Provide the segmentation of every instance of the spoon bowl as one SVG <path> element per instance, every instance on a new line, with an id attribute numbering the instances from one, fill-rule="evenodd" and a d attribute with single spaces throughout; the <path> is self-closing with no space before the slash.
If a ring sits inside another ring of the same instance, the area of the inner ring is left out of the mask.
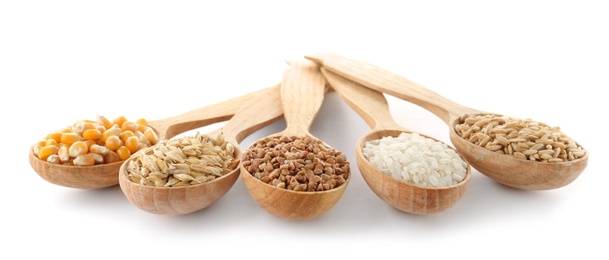
<path id="1" fill-rule="evenodd" d="M 34 170 L 41 178 L 50 183 L 66 187 L 84 189 L 101 189 L 119 184 L 119 171 L 124 161 L 90 166 L 79 166 L 55 164 L 42 160 L 34 153 L 34 145 L 29 151 L 29 163 Z M 168 139 L 173 137 L 183 132 L 211 124 L 228 120 L 241 106 L 246 100 L 250 100 L 265 90 L 260 90 L 245 95 L 190 111 L 173 117 L 148 122 L 149 124 L 157 133 L 159 140 Z"/>
<path id="2" fill-rule="evenodd" d="M 366 183 L 378 197 L 395 208 L 405 212 L 422 215 L 442 212 L 455 205 L 464 195 L 469 185 L 471 174 L 471 168 L 464 159 L 460 158 L 466 166 L 464 178 L 455 184 L 444 186 L 424 186 L 397 179 L 389 174 L 383 172 L 372 164 L 363 153 L 366 143 L 388 137 L 396 138 L 403 133 L 416 133 L 400 126 L 392 119 L 387 102 L 382 93 L 364 87 L 328 71 L 322 68 L 322 72 L 326 79 L 333 88 L 372 128 L 370 132 L 360 138 L 356 145 L 356 161 L 360 172 Z M 419 135 L 439 143 L 444 143 L 436 139 L 419 133 Z M 454 149 L 446 144 L 446 148 Z"/>
<path id="3" fill-rule="evenodd" d="M 259 140 L 247 148 L 240 165 L 242 179 L 250 195 L 258 205 L 272 215 L 287 220 L 308 220 L 317 218 L 329 211 L 341 198 L 350 179 L 349 166 L 345 158 L 328 145 L 310 134 L 308 130 L 322 103 L 325 90 L 325 80 L 319 72 L 319 68 L 312 63 L 305 60 L 304 62 L 288 62 L 292 66 L 284 73 L 281 88 L 281 96 L 287 127 L 284 131 Z M 343 168 L 336 166 L 340 160 Z M 295 176 L 290 173 L 299 171 Z M 338 174 L 331 177 L 331 172 Z M 302 168 L 296 166 L 302 164 Z"/>
<path id="4" fill-rule="evenodd" d="M 119 180 L 120 188 L 129 201 L 138 208 L 149 213 L 161 215 L 186 215 L 204 209 L 213 204 L 229 191 L 239 177 L 240 171 L 238 162 L 229 173 L 215 179 L 202 183 L 177 187 L 163 187 L 149 186 L 134 182 L 129 178 L 128 163 L 135 158 L 133 156 L 124 162 L 120 169 Z M 221 134 L 226 142 L 230 143 L 234 149 L 234 157 L 237 161 L 243 155 L 238 143 L 250 134 L 278 120 L 282 114 L 279 91 L 279 84 L 277 86 L 267 89 L 243 103 L 243 107 L 229 120 L 225 126 L 206 135 L 212 137 Z"/>
<path id="5" fill-rule="evenodd" d="M 514 188 L 526 190 L 543 190 L 556 189 L 572 183 L 586 168 L 588 160 L 588 152 L 579 144 L 575 145 L 585 152 L 583 156 L 572 160 L 560 162 L 544 162 L 521 159 L 509 154 L 502 154 L 479 146 L 461 137 L 455 130 L 457 126 L 473 115 L 494 115 L 491 113 L 474 109 L 461 105 L 438 94 L 417 83 L 371 64 L 354 60 L 332 53 L 317 53 L 304 57 L 319 64 L 325 69 L 338 75 L 374 90 L 394 96 L 420 106 L 436 115 L 449 126 L 450 139 L 458 152 L 476 169 L 481 173 L 500 183 Z"/>

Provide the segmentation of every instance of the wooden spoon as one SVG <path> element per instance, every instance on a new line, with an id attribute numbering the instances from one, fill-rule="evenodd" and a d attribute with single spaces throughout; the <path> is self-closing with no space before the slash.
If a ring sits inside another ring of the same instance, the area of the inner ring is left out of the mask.
<path id="1" fill-rule="evenodd" d="M 47 182 L 66 187 L 86 189 L 98 189 L 113 186 L 119 183 L 118 177 L 119 169 L 123 162 L 119 162 L 89 166 L 74 166 L 53 164 L 40 159 L 34 154 L 33 145 L 29 154 L 29 160 L 30 164 L 36 173 Z M 183 132 L 205 126 L 211 124 L 228 120 L 241 106 L 245 102 L 268 90 L 266 89 L 254 92 L 228 100 L 216 103 L 172 117 L 158 120 L 150 121 L 149 124 L 156 132 L 160 140 L 171 138 Z"/>
<path id="2" fill-rule="evenodd" d="M 211 205 L 228 192 L 238 178 L 240 171 L 239 166 L 223 176 L 208 182 L 189 186 L 173 187 L 158 187 L 142 185 L 131 181 L 128 176 L 126 166 L 132 158 L 128 158 L 120 169 L 119 179 L 121 189 L 131 203 L 140 209 L 150 213 L 162 215 L 182 215 L 201 210 Z M 252 133 L 274 122 L 282 116 L 281 101 L 279 90 L 279 84 L 262 92 L 248 100 L 242 100 L 243 107 L 227 122 L 226 126 L 207 134 L 211 137 L 215 137 L 221 132 L 226 142 L 230 142 L 235 149 L 235 158 L 241 158 L 242 153 L 239 144 L 242 140 Z"/>
<path id="3" fill-rule="evenodd" d="M 325 90 L 325 81 L 317 66 L 311 62 L 305 60 L 301 62 L 291 62 L 291 68 L 284 72 L 281 88 L 281 93 L 284 115 L 287 125 L 286 129 L 280 133 L 274 134 L 259 140 L 265 144 L 267 139 L 276 138 L 284 138 L 292 140 L 309 140 L 320 141 L 309 133 L 309 129 L 322 104 Z M 259 206 L 274 216 L 289 220 L 307 220 L 316 218 L 330 210 L 340 199 L 350 179 L 350 174 L 341 185 L 327 190 L 319 191 L 298 191 L 277 187 L 264 182 L 252 175 L 244 165 L 244 161 L 249 161 L 249 155 L 256 146 L 256 142 L 247 148 L 240 165 L 242 179 L 250 195 Z M 280 165 L 289 164 L 289 161 L 298 161 L 293 158 L 286 158 L 284 162 L 278 162 L 273 166 L 276 170 Z M 277 151 L 268 147 L 264 147 L 260 150 L 267 155 Z M 327 163 L 326 160 L 315 155 L 313 160 L 318 159 Z M 323 146 L 333 150 L 330 146 L 322 142 Z M 268 165 L 275 164 L 270 161 Z"/>
<path id="4" fill-rule="evenodd" d="M 545 190 L 559 188 L 571 183 L 580 175 L 587 165 L 588 159 L 588 153 L 579 159 L 557 163 L 549 163 L 519 159 L 511 155 L 497 153 L 476 145 L 464 139 L 454 131 L 456 125 L 460 123 L 462 118 L 474 115 L 488 115 L 489 113 L 463 106 L 444 97 L 412 81 L 376 66 L 363 62 L 349 59 L 333 53 L 316 53 L 305 57 L 321 65 L 327 70 L 372 89 L 406 100 L 422 107 L 433 113 L 441 119 L 449 126 L 451 142 L 460 153 L 475 169 L 496 181 L 505 185 L 524 190 Z"/>
<path id="5" fill-rule="evenodd" d="M 397 137 L 403 133 L 416 133 L 397 124 L 391 116 L 387 101 L 382 93 L 362 86 L 321 68 L 321 71 L 330 85 L 368 124 L 372 128 L 370 132 L 359 139 L 356 146 L 356 158 L 359 169 L 364 179 L 373 192 L 383 200 L 397 209 L 414 214 L 427 214 L 441 212 L 455 205 L 463 196 L 468 186 L 471 175 L 471 167 L 467 164 L 465 178 L 457 184 L 444 187 L 425 187 L 398 180 L 373 166 L 363 153 L 363 149 L 367 142 L 385 137 Z M 419 135 L 440 142 L 436 139 L 419 133 Z"/>

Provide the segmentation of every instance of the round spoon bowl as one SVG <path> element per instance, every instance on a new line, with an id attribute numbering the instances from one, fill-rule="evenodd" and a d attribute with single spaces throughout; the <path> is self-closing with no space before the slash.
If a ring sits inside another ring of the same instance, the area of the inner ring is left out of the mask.
<path id="1" fill-rule="evenodd" d="M 396 137 L 403 133 L 409 131 L 401 130 L 381 130 L 371 132 L 360 139 L 357 144 L 356 157 L 356 161 L 361 174 L 367 184 L 375 194 L 388 204 L 402 211 L 414 214 L 423 215 L 437 213 L 444 211 L 454 206 L 464 195 L 469 185 L 471 177 L 471 168 L 468 164 L 466 175 L 464 179 L 455 185 L 443 187 L 425 187 L 398 180 L 382 172 L 377 168 L 372 165 L 364 155 L 362 151 L 367 141 L 377 140 L 384 137 Z M 420 134 L 421 136 L 442 142 L 431 137 Z"/>
<path id="2" fill-rule="evenodd" d="M 480 172 L 501 184 L 515 188 L 525 190 L 546 190 L 559 188 L 567 185 L 573 182 L 583 172 L 587 165 L 588 159 L 588 152 L 582 157 L 572 161 L 554 163 L 535 161 L 520 159 L 512 155 L 494 152 L 483 147 L 477 145 L 466 140 L 456 133 L 455 126 L 460 123 L 460 117 L 456 117 L 450 125 L 450 140 L 464 158 L 476 169 Z M 486 115 L 486 113 L 482 113 L 478 115 Z"/>
<path id="3" fill-rule="evenodd" d="M 54 164 L 42 160 L 35 155 L 32 147 L 29 154 L 29 162 L 33 169 L 41 178 L 50 183 L 65 187 L 85 189 L 99 189 L 113 186 L 118 184 L 118 173 L 123 161 L 113 163 L 90 166 L 77 166 Z"/>
<path id="4" fill-rule="evenodd" d="M 122 191 L 129 201 L 138 208 L 149 213 L 161 215 L 183 215 L 199 211 L 206 208 L 214 203 L 227 193 L 232 187 L 238 178 L 239 174 L 239 169 L 237 168 L 219 178 L 203 183 L 189 186 L 173 187 L 158 187 L 142 185 L 134 182 L 129 179 L 126 165 L 133 159 L 129 158 L 121 165 L 118 178 L 120 187 Z"/>
<path id="5" fill-rule="evenodd" d="M 344 183 L 332 189 L 321 191 L 295 191 L 276 187 L 266 183 L 253 176 L 241 163 L 239 167 L 241 172 L 242 179 L 248 192 L 256 203 L 270 214 L 282 219 L 291 220 L 308 220 L 317 218 L 324 214 L 336 205 L 342 196 L 351 178 L 350 172 Z"/>
<path id="6" fill-rule="evenodd" d="M 129 178 L 128 165 L 135 157 L 129 158 L 121 167 L 119 177 L 119 184 L 124 194 L 132 204 L 144 211 L 155 214 L 164 215 L 184 215 L 207 208 L 227 193 L 232 187 L 238 178 L 240 173 L 239 163 L 242 153 L 239 143 L 250 134 L 276 121 L 282 116 L 281 103 L 278 84 L 243 102 L 240 108 L 222 128 L 207 134 L 207 136 L 223 136 L 225 142 L 231 144 L 234 149 L 233 157 L 236 162 L 234 168 L 228 173 L 210 181 L 188 186 L 172 187 L 160 187 L 148 186 L 133 182 Z"/>

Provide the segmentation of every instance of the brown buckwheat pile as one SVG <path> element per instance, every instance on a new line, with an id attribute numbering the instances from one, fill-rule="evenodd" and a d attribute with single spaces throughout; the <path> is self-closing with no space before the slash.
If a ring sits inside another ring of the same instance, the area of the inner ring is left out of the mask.
<path id="1" fill-rule="evenodd" d="M 264 138 L 251 145 L 249 149 L 244 152 L 242 163 L 246 170 L 256 178 L 270 185 L 280 188 L 297 191 L 323 191 L 335 188 L 346 183 L 350 173 L 350 168 L 345 155 L 316 139 L 308 137 L 286 136 L 273 136 Z"/>

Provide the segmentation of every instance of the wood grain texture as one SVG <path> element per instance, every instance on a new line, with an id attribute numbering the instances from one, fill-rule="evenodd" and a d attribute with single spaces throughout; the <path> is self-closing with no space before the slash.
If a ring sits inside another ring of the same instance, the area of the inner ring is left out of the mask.
<path id="1" fill-rule="evenodd" d="M 281 86 L 282 105 L 287 126 L 285 130 L 270 136 L 281 135 L 296 136 L 303 137 L 307 136 L 317 139 L 309 133 L 310 127 L 322 104 L 326 88 L 326 82 L 317 65 L 309 61 L 289 61 L 291 67 L 285 72 Z M 254 177 L 240 164 L 242 179 L 248 192 L 256 203 L 267 212 L 276 217 L 288 220 L 308 220 L 317 218 L 329 211 L 341 198 L 351 178 L 347 178 L 345 183 L 333 189 L 319 192 L 297 192 L 279 188 L 265 183 Z"/>
<path id="2" fill-rule="evenodd" d="M 463 139 L 455 132 L 454 128 L 459 122 L 459 118 L 466 115 L 491 114 L 484 111 L 470 108 L 454 102 L 423 86 L 401 76 L 368 63 L 350 59 L 334 53 L 315 53 L 304 57 L 319 64 L 327 70 L 369 88 L 413 103 L 433 113 L 445 122 L 449 127 L 449 133 L 450 139 L 457 151 L 479 172 L 500 183 L 514 188 L 526 190 L 547 190 L 560 188 L 573 182 L 583 171 L 586 167 L 588 162 L 588 153 L 583 157 L 573 161 L 558 163 L 547 163 L 523 160 L 510 155 L 498 154 L 486 149 L 482 149 L 476 145 Z"/>
<path id="3" fill-rule="evenodd" d="M 396 137 L 405 132 L 412 133 L 412 131 L 398 125 L 391 116 L 387 101 L 382 93 L 362 86 L 359 84 L 327 71 L 322 68 L 322 72 L 330 85 L 368 124 L 372 128 L 370 132 L 360 138 L 356 145 L 356 160 L 359 170 L 365 181 L 372 191 L 385 202 L 398 209 L 409 213 L 422 215 L 441 212 L 455 205 L 464 195 L 468 187 L 471 176 L 471 166 L 467 166 L 466 178 L 458 184 L 446 187 L 423 187 L 400 181 L 380 171 L 367 160 L 362 152 L 366 142 L 380 139 L 384 137 Z M 438 140 L 423 134 L 419 135 L 438 141 Z"/>
<path id="4" fill-rule="evenodd" d="M 236 168 L 220 178 L 204 183 L 182 187 L 156 187 L 140 185 L 129 180 L 125 167 L 126 161 L 121 168 L 119 179 L 121 189 L 130 202 L 140 209 L 153 214 L 164 215 L 185 215 L 204 209 L 216 202 L 230 190 L 240 175 L 240 168 Z M 207 134 L 215 137 L 221 131 L 226 141 L 231 142 L 235 148 L 235 158 L 240 159 L 242 154 L 239 143 L 251 133 L 278 120 L 283 114 L 279 89 L 279 85 L 260 92 L 245 102 L 242 106 L 226 124 L 223 128 L 213 131 Z"/>

